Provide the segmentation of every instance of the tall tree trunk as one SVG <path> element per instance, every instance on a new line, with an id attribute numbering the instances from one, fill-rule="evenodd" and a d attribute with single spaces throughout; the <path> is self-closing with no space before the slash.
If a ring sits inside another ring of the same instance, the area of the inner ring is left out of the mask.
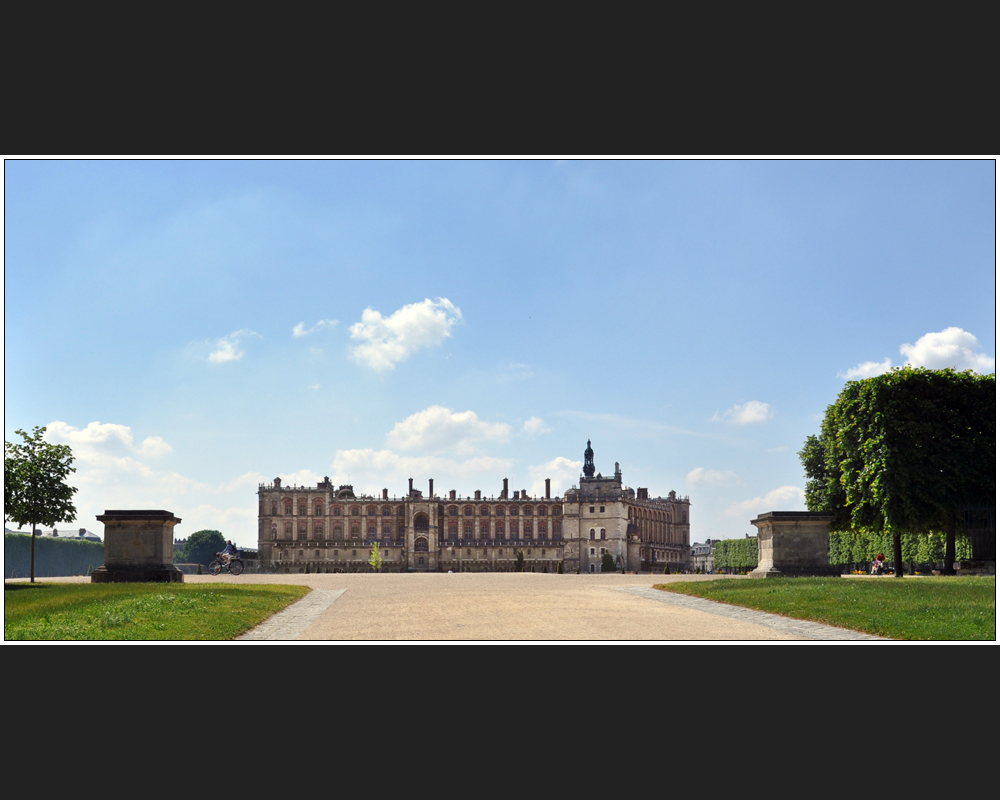
<path id="1" fill-rule="evenodd" d="M 37 529 L 34 524 L 32 527 L 31 549 L 30 570 L 30 582 L 35 583 L 35 540 Z"/>
<path id="2" fill-rule="evenodd" d="M 904 573 L 901 543 L 901 534 L 897 531 L 893 531 L 893 546 L 894 568 L 894 577 L 898 578 L 902 578 Z"/>
<path id="3" fill-rule="evenodd" d="M 946 533 L 946 542 L 944 564 L 944 569 L 943 571 L 945 575 L 954 575 L 955 546 L 957 515 L 953 509 L 948 515 L 948 523 Z"/>

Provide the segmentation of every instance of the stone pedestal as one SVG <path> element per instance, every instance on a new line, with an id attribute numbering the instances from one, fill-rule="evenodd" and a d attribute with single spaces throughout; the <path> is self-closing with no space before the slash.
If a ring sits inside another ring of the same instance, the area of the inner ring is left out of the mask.
<path id="1" fill-rule="evenodd" d="M 832 515 L 820 512 L 783 512 L 775 511 L 763 514 L 750 522 L 758 528 L 758 567 L 749 575 L 759 578 L 781 577 L 838 576 L 840 570 L 829 565 L 829 524 L 836 518 Z"/>
<path id="2" fill-rule="evenodd" d="M 182 521 L 167 510 L 109 510 L 96 518 L 105 525 L 104 549 L 104 565 L 92 573 L 92 582 L 183 582 L 183 572 L 173 564 L 173 528 Z"/>

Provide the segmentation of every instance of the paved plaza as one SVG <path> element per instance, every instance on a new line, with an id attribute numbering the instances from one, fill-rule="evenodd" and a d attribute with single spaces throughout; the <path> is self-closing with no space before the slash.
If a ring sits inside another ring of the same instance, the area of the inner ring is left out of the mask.
<path id="1" fill-rule="evenodd" d="M 864 634 L 652 589 L 652 585 L 669 581 L 704 580 L 711 576 L 619 575 L 554 575 L 531 573 L 464 573 L 456 574 L 320 574 L 302 575 L 186 576 L 186 582 L 291 583 L 309 585 L 313 590 L 308 596 L 241 638 L 258 641 L 312 641 L 335 640 L 389 641 L 407 640 L 590 641 L 877 640 Z"/>

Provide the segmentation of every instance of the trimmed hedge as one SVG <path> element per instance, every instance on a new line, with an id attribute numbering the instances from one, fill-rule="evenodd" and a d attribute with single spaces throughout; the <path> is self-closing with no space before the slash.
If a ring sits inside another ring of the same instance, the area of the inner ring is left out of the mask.
<path id="1" fill-rule="evenodd" d="M 35 547 L 35 577 L 85 576 L 103 564 L 103 543 L 81 540 L 63 539 L 46 536 L 36 536 Z M 4 538 L 5 552 L 4 562 L 5 578 L 30 576 L 31 535 L 5 532 Z"/>
<path id="2" fill-rule="evenodd" d="M 829 560 L 831 565 L 851 570 L 868 570 L 880 551 L 891 561 L 892 547 L 892 535 L 887 533 L 845 531 L 829 533 Z M 755 569 L 758 563 L 758 538 L 749 538 L 721 540 L 715 544 L 714 566 L 716 572 L 744 572 Z M 937 531 L 925 534 L 908 534 L 901 537 L 904 564 L 912 571 L 918 567 L 929 568 L 944 561 L 945 535 Z M 956 536 L 956 561 L 972 560 L 972 548 L 968 537 Z"/>

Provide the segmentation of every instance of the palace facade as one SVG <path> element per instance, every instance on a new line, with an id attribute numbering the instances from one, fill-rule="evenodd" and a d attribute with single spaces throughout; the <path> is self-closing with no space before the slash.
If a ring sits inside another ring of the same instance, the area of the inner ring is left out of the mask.
<path id="1" fill-rule="evenodd" d="M 525 571 L 548 572 L 600 572 L 605 552 L 610 554 L 618 570 L 663 572 L 687 569 L 690 549 L 689 499 L 671 491 L 667 497 L 650 497 L 647 488 L 624 488 L 618 463 L 613 478 L 595 474 L 594 453 L 588 440 L 581 481 L 559 498 L 550 497 L 550 480 L 546 479 L 545 497 L 528 497 L 525 490 L 510 493 L 506 477 L 498 497 L 485 498 L 480 490 L 462 498 L 452 489 L 445 498 L 435 494 L 433 478 L 429 480 L 427 496 L 413 487 L 412 477 L 405 497 L 356 494 L 350 485 L 333 486 L 327 478 L 316 486 L 285 486 L 280 479 L 259 486 L 259 552 L 262 569 L 279 572 L 367 572 L 373 542 L 378 542 L 385 571 L 513 571 L 521 553 Z"/>

